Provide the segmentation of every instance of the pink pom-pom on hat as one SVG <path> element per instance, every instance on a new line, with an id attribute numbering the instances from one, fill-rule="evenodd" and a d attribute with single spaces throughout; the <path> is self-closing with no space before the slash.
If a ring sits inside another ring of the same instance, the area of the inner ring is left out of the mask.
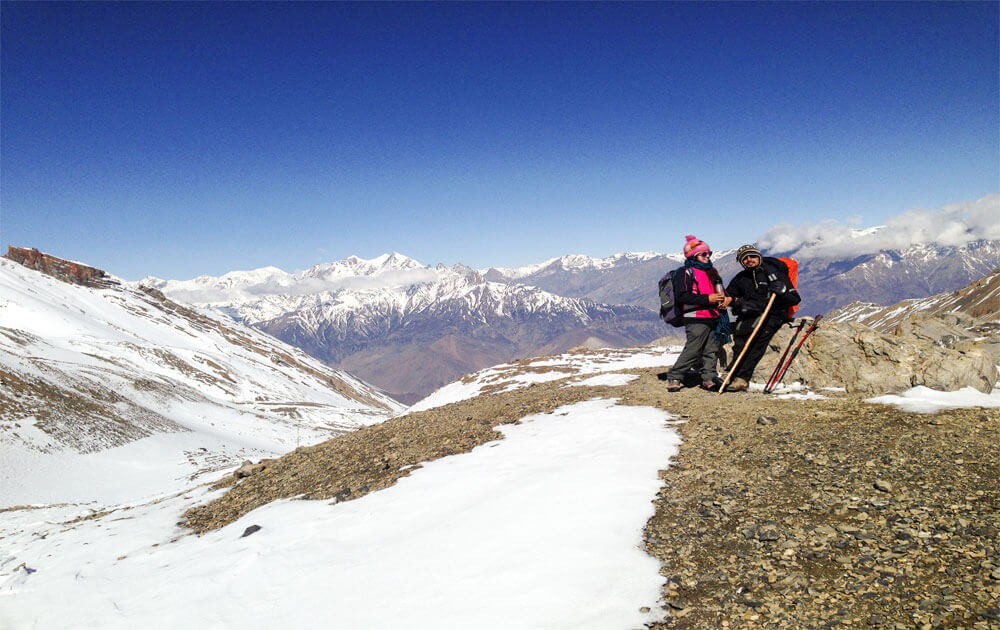
<path id="1" fill-rule="evenodd" d="M 711 249 L 709 245 L 693 235 L 686 235 L 686 242 L 683 249 L 685 257 L 689 258 L 703 252 L 711 253 Z"/>

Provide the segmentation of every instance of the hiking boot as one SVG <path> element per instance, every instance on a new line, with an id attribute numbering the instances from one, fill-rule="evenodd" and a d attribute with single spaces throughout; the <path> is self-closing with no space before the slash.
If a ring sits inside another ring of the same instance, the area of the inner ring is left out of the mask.
<path id="1" fill-rule="evenodd" d="M 737 377 L 732 380 L 727 387 L 727 391 L 738 392 L 747 391 L 749 385 L 748 381 L 742 378 Z"/>
<path id="2" fill-rule="evenodd" d="M 704 390 L 713 392 L 718 391 L 719 387 L 722 384 L 716 380 L 706 380 L 701 383 L 700 387 Z"/>
<path id="3" fill-rule="evenodd" d="M 667 391 L 672 392 L 676 392 L 681 390 L 683 386 L 682 381 L 675 379 L 668 379 L 666 382 Z"/>

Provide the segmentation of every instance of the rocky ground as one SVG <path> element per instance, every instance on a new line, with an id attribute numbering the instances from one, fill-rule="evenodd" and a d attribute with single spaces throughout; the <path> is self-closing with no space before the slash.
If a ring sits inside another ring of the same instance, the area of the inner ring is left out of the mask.
<path id="1" fill-rule="evenodd" d="M 663 405 L 688 421 L 678 427 L 685 441 L 674 464 L 662 474 L 666 484 L 657 498 L 657 511 L 646 527 L 647 549 L 663 562 L 667 619 L 654 628 L 776 627 L 780 628 L 875 627 L 900 628 L 1000 628 L 1000 412 L 973 408 L 923 416 L 846 397 L 820 401 L 783 400 L 757 393 L 716 395 L 686 389 Z M 658 384 L 647 374 L 642 394 L 664 399 L 656 391 Z"/>
<path id="2" fill-rule="evenodd" d="M 1000 413 L 996 410 L 955 410 L 932 415 L 913 414 L 841 394 L 827 394 L 824 400 L 788 400 L 756 393 L 713 394 L 695 389 L 666 393 L 661 369 L 631 370 L 641 378 L 621 387 L 563 387 L 564 381 L 541 383 L 399 418 L 296 451 L 280 459 L 248 466 L 226 481 L 234 487 L 218 501 L 187 513 L 187 524 L 200 533 L 227 523 L 258 506 L 283 496 L 344 501 L 387 486 L 425 461 L 459 452 L 500 437 L 492 427 L 567 404 L 596 397 L 618 398 L 623 404 L 661 407 L 687 421 L 677 426 L 684 440 L 677 458 L 661 472 L 664 483 L 644 535 L 648 552 L 661 560 L 665 578 L 663 620 L 653 628 L 777 627 L 1000 628 Z"/>

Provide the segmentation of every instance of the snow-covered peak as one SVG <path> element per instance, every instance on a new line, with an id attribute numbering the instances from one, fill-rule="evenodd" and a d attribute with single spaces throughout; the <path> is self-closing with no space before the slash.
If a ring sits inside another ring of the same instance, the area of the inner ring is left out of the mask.
<path id="1" fill-rule="evenodd" d="M 217 277 L 205 275 L 189 280 L 165 280 L 153 277 L 146 278 L 133 285 L 151 287 L 172 295 L 177 299 L 186 303 L 212 304 L 250 298 L 251 296 L 284 291 L 296 281 L 292 275 L 276 267 L 268 266 L 248 271 L 232 271 Z"/>
<path id="2" fill-rule="evenodd" d="M 337 262 L 318 264 L 296 275 L 303 277 L 314 277 L 328 279 L 336 279 L 352 277 L 374 277 L 401 271 L 419 270 L 428 269 L 425 265 L 411 258 L 395 252 L 384 254 L 372 259 L 363 259 L 357 256 L 351 256 Z"/>
<path id="3" fill-rule="evenodd" d="M 275 267 L 266 267 L 250 271 L 233 271 L 218 277 L 201 276 L 192 280 L 165 280 L 149 277 L 137 284 L 155 288 L 185 303 L 221 306 L 251 302 L 270 296 L 303 296 L 329 294 L 348 289 L 366 289 L 393 288 L 437 281 L 442 273 L 404 255 L 393 252 L 368 260 L 353 256 L 335 262 L 316 265 L 308 269 L 291 274 Z"/>
<path id="4" fill-rule="evenodd" d="M 549 259 L 539 263 L 520 267 L 510 268 L 496 267 L 484 270 L 480 273 L 486 274 L 492 271 L 497 272 L 506 278 L 513 279 L 528 277 L 544 270 L 582 271 L 610 269 L 619 266 L 644 262 L 665 256 L 661 253 L 649 252 L 625 252 L 602 258 L 597 258 L 580 254 L 567 255 Z M 678 255 L 665 255 L 683 261 L 683 256 Z"/>

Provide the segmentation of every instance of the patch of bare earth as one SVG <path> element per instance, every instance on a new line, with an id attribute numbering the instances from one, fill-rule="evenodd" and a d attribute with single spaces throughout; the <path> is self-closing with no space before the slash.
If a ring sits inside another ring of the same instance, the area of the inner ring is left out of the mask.
<path id="1" fill-rule="evenodd" d="M 664 463 L 663 484 L 644 534 L 647 551 L 661 561 L 664 576 L 663 619 L 652 628 L 815 628 L 868 626 L 894 628 L 1000 628 L 1000 516 L 1000 413 L 996 410 L 955 410 L 932 415 L 914 414 L 840 395 L 824 400 L 788 400 L 756 393 L 713 394 L 694 389 L 667 393 L 656 369 L 628 370 L 641 378 L 619 387 L 564 387 L 567 379 L 484 396 L 387 421 L 246 469 L 221 499 L 187 512 L 187 524 L 200 533 L 219 527 L 274 499 L 296 497 L 337 501 L 355 498 L 390 485 L 423 462 L 466 451 L 500 437 L 493 427 L 594 397 L 619 399 L 622 404 L 659 407 L 680 417 L 683 442 L 676 460 Z"/>

